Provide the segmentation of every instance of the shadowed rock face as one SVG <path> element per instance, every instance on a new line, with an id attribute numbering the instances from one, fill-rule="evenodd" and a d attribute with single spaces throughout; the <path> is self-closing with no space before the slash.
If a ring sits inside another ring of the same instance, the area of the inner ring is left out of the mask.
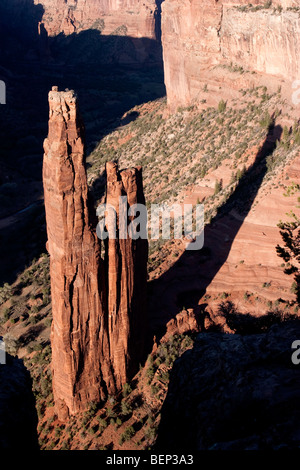
<path id="1" fill-rule="evenodd" d="M 37 428 L 38 420 L 34 396 L 32 390 L 32 382 L 29 372 L 24 365 L 21 359 L 14 357 L 7 353 L 6 356 L 6 364 L 0 364 L 0 450 L 13 452 L 17 449 L 24 452 L 33 451 L 38 451 L 39 447 L 38 445 Z"/>
<path id="2" fill-rule="evenodd" d="M 136 328 L 134 316 L 138 313 L 144 323 L 143 311 L 139 309 L 139 297 L 132 299 L 135 292 L 135 257 L 132 251 L 132 243 L 122 245 L 122 250 L 116 252 L 114 258 L 108 250 L 107 273 L 114 272 L 119 265 L 123 273 L 115 279 L 114 288 L 108 274 L 110 289 L 107 293 L 104 263 L 100 255 L 100 245 L 97 238 L 89 208 L 88 191 L 84 157 L 83 126 L 78 113 L 76 96 L 73 91 L 58 92 L 55 86 L 49 94 L 49 103 L 50 109 L 48 138 L 44 142 L 43 178 L 48 239 L 47 246 L 50 256 L 51 284 L 53 319 L 51 337 L 52 350 L 53 388 L 55 401 L 58 413 L 62 419 L 69 413 L 73 414 L 86 407 L 87 403 L 104 399 L 107 393 L 113 393 L 128 380 L 128 374 L 135 371 L 134 362 L 128 354 L 131 350 L 129 343 L 134 336 L 130 332 Z M 142 259 L 145 264 L 144 271 L 146 271 L 147 248 Z M 139 279 L 140 285 L 147 282 L 144 274 Z M 133 176 L 139 170 L 127 170 Z M 142 195 L 142 184 L 132 190 L 139 189 Z M 138 349 L 135 353 L 135 360 L 140 353 Z M 129 297 L 120 297 L 126 291 Z"/>
<path id="3" fill-rule="evenodd" d="M 31 62 L 49 63 L 51 65 L 64 63 L 68 65 L 76 63 L 121 64 L 147 66 L 155 64 L 162 69 L 161 32 L 161 0 L 91 0 L 0 0 L 0 41 L 2 65 L 4 58 L 9 64 L 13 57 Z"/>
<path id="4" fill-rule="evenodd" d="M 119 32 L 120 28 L 130 36 L 135 37 L 145 37 L 155 39 L 156 35 L 155 23 L 157 11 L 157 7 L 156 0 L 146 0 L 142 2 L 135 0 L 35 0 L 35 2 L 43 5 L 45 11 L 43 17 L 43 21 L 47 30 L 50 35 L 56 35 L 62 32 L 67 35 L 87 29 L 97 29 L 101 31 L 105 34 L 111 34 L 115 32 Z"/>
<path id="5" fill-rule="evenodd" d="M 299 404 L 299 386 L 300 368 L 292 363 L 292 343 L 300 335 L 300 324 L 297 319 L 272 326 L 267 332 L 256 334 L 228 334 L 213 332 L 204 332 L 197 336 L 193 349 L 188 351 L 176 361 L 172 372 L 167 396 L 163 408 L 155 452 L 214 450 L 263 450 L 294 449 L 298 448 L 300 431 L 299 422 L 300 411 Z"/>

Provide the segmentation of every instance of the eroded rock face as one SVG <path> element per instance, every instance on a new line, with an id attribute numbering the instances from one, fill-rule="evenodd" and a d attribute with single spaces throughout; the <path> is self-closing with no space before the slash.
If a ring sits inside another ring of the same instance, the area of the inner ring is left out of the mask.
<path id="1" fill-rule="evenodd" d="M 84 63 L 111 64 L 143 64 L 154 63 L 162 68 L 162 56 L 160 36 L 160 4 L 162 0 L 93 0 L 1 0 L 0 11 L 0 45 L 3 49 L 3 57 L 11 58 L 12 53 L 19 60 L 23 58 L 30 61 L 35 60 L 72 64 Z"/>
<path id="2" fill-rule="evenodd" d="M 193 309 L 187 309 L 179 313 L 172 319 L 166 324 L 167 330 L 165 337 L 172 335 L 179 334 L 184 334 L 190 332 L 199 332 L 201 328 L 199 318 L 198 312 Z"/>
<path id="3" fill-rule="evenodd" d="M 44 191 L 48 239 L 47 247 L 50 254 L 51 266 L 51 283 L 53 318 L 51 337 L 53 373 L 53 388 L 55 401 L 59 409 L 66 408 L 72 413 L 80 409 L 81 405 L 93 400 L 99 401 L 105 394 L 104 382 L 112 386 L 112 375 L 109 362 L 109 347 L 107 331 L 107 320 L 105 309 L 103 274 L 101 286 L 101 268 L 103 268 L 100 258 L 98 240 L 91 226 L 88 205 L 88 189 L 84 161 L 83 126 L 78 116 L 76 97 L 72 91 L 63 93 L 54 90 L 49 93 L 50 114 L 49 121 L 49 133 L 44 145 L 45 152 L 43 170 Z"/>
<path id="4" fill-rule="evenodd" d="M 139 365 L 137 361 L 140 354 L 136 355 L 136 351 L 143 352 L 145 331 L 146 293 L 147 272 L 148 242 L 142 239 L 133 240 L 129 235 L 126 226 L 127 239 L 109 239 L 107 247 L 108 282 L 108 301 L 110 349 L 117 388 L 119 388 Z M 106 202 L 115 208 L 118 218 L 117 232 L 120 232 L 119 196 L 127 197 L 128 208 L 136 204 L 145 204 L 143 189 L 141 168 L 136 168 L 119 171 L 116 163 L 108 163 L 106 167 L 107 177 L 107 193 Z M 133 217 L 129 217 L 125 224 L 130 223 Z"/>
<path id="5" fill-rule="evenodd" d="M 277 76 L 291 82 L 300 76 L 299 59 L 300 20 L 297 11 L 291 11 L 290 7 L 300 6 L 299 0 L 275 1 L 270 8 L 261 8 L 266 3 L 259 0 L 252 2 L 253 8 L 247 6 L 248 2 L 241 0 L 235 5 L 226 0 L 217 1 L 213 0 L 165 0 L 162 6 L 162 37 L 166 87 L 169 105 L 173 108 L 180 105 L 185 106 L 198 99 L 206 80 L 218 82 L 216 87 L 234 87 L 234 82 L 242 82 L 242 76 L 237 75 L 226 82 L 224 75 L 224 67 L 240 67 L 247 71 Z"/>
<path id="6" fill-rule="evenodd" d="M 160 4 L 162 0 L 146 0 L 142 2 L 137 0 L 34 0 L 35 5 L 40 7 L 43 11 L 41 20 L 48 35 L 52 60 L 65 61 L 74 63 L 137 64 L 153 63 L 162 66 L 162 56 L 160 36 Z"/>
<path id="7" fill-rule="evenodd" d="M 297 11 L 283 10 L 279 13 L 273 13 L 273 8 L 254 11 L 243 11 L 229 7 L 224 4 L 220 35 L 220 40 L 221 54 L 224 59 L 242 65 L 244 69 L 264 73 L 270 75 L 275 75 L 290 80 L 295 80 L 300 75 L 299 59 L 300 19 Z"/>
<path id="8" fill-rule="evenodd" d="M 118 34 L 118 28 L 126 26 L 128 36 L 135 37 L 144 37 L 155 39 L 156 35 L 155 23 L 157 12 L 156 0 L 146 0 L 142 2 L 135 0 L 35 0 L 35 4 L 42 4 L 45 10 L 43 19 L 46 28 L 50 36 L 54 36 L 62 32 L 67 35 L 87 29 L 98 29 L 104 34 Z"/>
<path id="9" fill-rule="evenodd" d="M 136 338 L 143 339 L 140 327 L 144 325 L 145 319 L 143 312 L 146 279 L 147 247 L 142 257 L 138 245 L 132 242 L 126 243 L 112 255 L 112 249 L 109 245 L 106 269 L 100 255 L 100 244 L 95 231 L 95 224 L 91 215 L 84 158 L 83 125 L 78 113 L 76 94 L 72 91 L 58 92 L 55 86 L 49 94 L 50 113 L 48 138 L 44 141 L 44 154 L 43 175 L 48 241 L 47 245 L 51 262 L 50 266 L 53 320 L 51 335 L 52 353 L 53 387 L 55 401 L 58 413 L 61 418 L 85 408 L 89 402 L 103 400 L 108 393 L 114 393 L 136 370 L 135 365 L 140 359 L 140 349 L 133 350 L 132 341 Z M 124 186 L 132 201 L 143 197 L 140 170 L 127 170 L 123 172 Z M 120 266 L 120 271 L 115 278 L 113 273 L 118 271 Z M 109 291 L 105 288 L 108 277 Z"/>

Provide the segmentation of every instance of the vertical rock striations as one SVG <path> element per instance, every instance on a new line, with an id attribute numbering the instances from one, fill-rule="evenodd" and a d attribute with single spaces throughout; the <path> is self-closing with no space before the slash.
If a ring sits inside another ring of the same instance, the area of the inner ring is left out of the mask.
<path id="1" fill-rule="evenodd" d="M 134 240 L 128 235 L 128 225 L 131 221 L 132 217 L 125 220 L 127 239 L 109 239 L 107 253 L 108 277 L 108 295 L 109 331 L 111 354 L 115 380 L 118 389 L 126 381 L 126 377 L 130 376 L 138 366 L 138 361 L 143 350 L 143 345 L 145 321 L 146 284 L 147 278 L 147 259 L 148 255 L 147 240 L 140 239 Z M 107 175 L 107 193 L 106 202 L 115 208 L 117 215 L 117 233 L 120 233 L 119 196 L 127 197 L 127 203 L 128 207 L 138 204 L 145 204 L 143 189 L 141 168 L 136 168 L 119 171 L 116 163 L 108 163 L 106 167 Z"/>
<path id="2" fill-rule="evenodd" d="M 252 73 L 268 77 L 278 78 L 278 85 L 283 80 L 289 84 L 299 77 L 299 41 L 300 35 L 299 0 L 274 0 L 272 4 L 263 0 L 253 0 L 252 5 L 246 0 L 240 0 L 233 2 L 226 0 L 165 0 L 162 4 L 162 39 L 165 82 L 169 106 L 174 109 L 178 106 L 186 106 L 192 103 L 201 101 L 204 84 L 210 83 L 210 90 L 240 88 L 242 83 L 247 86 L 247 79 L 242 76 L 245 71 L 249 72 L 250 78 L 254 80 Z M 236 71 L 233 76 L 227 77 L 226 71 L 232 69 Z"/>
<path id="3" fill-rule="evenodd" d="M 47 247 L 50 254 L 50 266 L 53 320 L 51 333 L 53 384 L 54 397 L 59 417 L 64 418 L 68 413 L 73 414 L 86 407 L 90 401 L 100 401 L 109 393 L 113 393 L 136 371 L 135 364 L 139 359 L 139 349 L 133 351 L 132 340 L 141 336 L 140 328 L 145 320 L 143 313 L 144 298 L 139 295 L 145 291 L 147 252 L 141 258 L 137 242 L 121 243 L 122 249 L 117 248 L 114 257 L 109 245 L 107 273 L 120 272 L 115 279 L 111 274 L 105 274 L 104 263 L 100 255 L 100 245 L 96 235 L 89 210 L 88 189 L 84 158 L 83 126 L 78 113 L 76 96 L 73 91 L 58 92 L 55 86 L 49 94 L 50 113 L 49 122 L 49 133 L 44 145 L 43 177 L 48 240 Z M 133 198 L 143 198 L 140 172 L 136 170 L 126 170 L 120 174 L 129 175 L 124 186 Z M 140 277 L 135 271 L 137 262 L 143 263 Z M 111 291 L 107 293 L 106 282 L 108 276 Z M 137 287 L 140 294 L 136 294 Z"/>
<path id="4" fill-rule="evenodd" d="M 209 68 L 217 64 L 220 47 L 218 33 L 222 16 L 222 3 L 214 0 L 165 0 L 162 5 L 162 38 L 164 70 L 168 104 L 175 109 L 177 106 L 189 104 L 198 94 L 200 87 L 199 81 L 204 68 Z"/>
<path id="5" fill-rule="evenodd" d="M 34 3 L 42 5 L 44 10 L 43 20 L 50 36 L 57 35 L 62 32 L 67 35 L 87 29 L 100 29 L 103 34 L 114 34 L 122 26 L 126 26 L 127 31 L 129 36 L 138 38 L 144 37 L 156 39 L 155 22 L 155 18 L 157 10 L 157 4 L 156 0 L 145 0 L 142 2 L 138 0 L 34 0 Z"/>
<path id="6" fill-rule="evenodd" d="M 74 39 L 72 51 L 77 50 L 78 44 L 80 49 L 84 48 L 85 53 L 76 60 L 90 61 L 110 62 L 125 63 L 161 63 L 160 22 L 160 4 L 162 0 L 37 0 L 33 1 L 43 9 L 42 21 L 50 38 L 63 34 L 67 36 L 74 35 L 65 43 L 68 47 Z M 97 52 L 90 56 L 90 46 Z M 89 30 L 89 34 L 80 34 Z"/>
<path id="7" fill-rule="evenodd" d="M 71 413 L 81 408 L 81 404 L 93 400 L 99 400 L 105 393 L 104 383 L 110 383 L 109 347 L 105 314 L 103 288 L 100 284 L 101 264 L 98 241 L 95 232 L 91 229 L 88 207 L 88 191 L 84 160 L 83 127 L 77 112 L 76 97 L 72 91 L 61 93 L 53 89 L 49 94 L 50 113 L 49 122 L 49 133 L 44 145 L 45 152 L 43 170 L 44 191 L 48 238 L 48 247 L 51 263 L 51 281 L 53 320 L 51 334 L 53 374 L 53 388 L 56 405 L 61 410 L 67 407 Z"/>

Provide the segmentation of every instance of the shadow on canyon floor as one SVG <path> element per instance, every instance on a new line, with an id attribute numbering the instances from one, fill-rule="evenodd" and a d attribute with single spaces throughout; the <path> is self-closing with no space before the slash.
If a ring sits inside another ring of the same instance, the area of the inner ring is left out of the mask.
<path id="1" fill-rule="evenodd" d="M 268 129 L 265 140 L 257 154 L 254 162 L 240 179 L 236 188 L 226 201 L 224 205 L 220 207 L 217 214 L 209 225 L 205 226 L 204 247 L 200 250 L 190 251 L 186 250 L 174 265 L 160 277 L 149 284 L 149 310 L 151 329 L 151 333 L 159 339 L 165 332 L 165 324 L 183 308 L 201 308 L 198 304 L 199 299 L 205 294 L 207 288 L 227 259 L 235 238 L 251 208 L 260 187 L 267 171 L 267 157 L 272 154 L 276 146 L 276 140 L 280 140 L 282 132 L 281 126 L 272 123 Z"/>
<path id="2" fill-rule="evenodd" d="M 161 44 L 148 38 L 133 38 L 126 36 L 104 36 L 97 30 L 88 30 L 68 36 L 62 34 L 49 38 L 39 23 L 43 17 L 43 6 L 34 4 L 32 0 L 24 1 L 22 9 L 16 0 L 0 3 L 0 47 L 2 53 L 0 68 L 0 79 L 5 81 L 7 86 L 7 104 L 0 107 L 0 138 L 1 142 L 0 157 L 0 286 L 5 282 L 13 282 L 18 272 L 22 272 L 25 266 L 29 265 L 34 257 L 45 251 L 46 234 L 43 202 L 42 173 L 43 142 L 47 134 L 48 116 L 48 92 L 54 84 L 61 90 L 74 89 L 78 95 L 81 113 L 85 122 L 87 155 L 107 133 L 124 124 L 124 114 L 137 105 L 165 96 Z M 136 118 L 133 114 L 125 119 Z"/>
<path id="3" fill-rule="evenodd" d="M 29 373 L 21 360 L 6 353 L 6 364 L 0 364 L 0 449 L 10 451 L 25 451 L 38 450 L 37 424 L 38 420 L 35 405 L 35 399 L 32 390 L 32 381 Z"/>

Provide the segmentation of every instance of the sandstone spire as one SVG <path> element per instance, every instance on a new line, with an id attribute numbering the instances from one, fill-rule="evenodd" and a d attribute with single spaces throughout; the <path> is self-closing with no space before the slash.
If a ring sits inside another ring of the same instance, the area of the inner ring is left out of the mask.
<path id="1" fill-rule="evenodd" d="M 86 173 L 84 163 L 83 125 L 78 115 L 76 95 L 71 91 L 59 93 L 55 87 L 49 94 L 50 115 L 49 120 L 49 133 L 44 145 L 43 177 L 49 252 L 51 262 L 50 266 L 53 319 L 51 335 L 54 397 L 58 410 L 67 407 L 70 413 L 74 413 L 89 401 L 101 399 L 104 395 L 104 382 L 110 383 L 111 374 L 109 360 L 109 348 L 107 330 L 107 319 L 105 313 L 104 287 L 101 283 L 101 262 L 99 252 L 99 243 L 91 226 L 88 208 L 88 193 Z"/>
<path id="2" fill-rule="evenodd" d="M 109 239 L 107 249 L 108 283 L 108 303 L 110 348 L 115 379 L 118 389 L 138 366 L 138 362 L 142 355 L 144 345 L 145 327 L 146 295 L 147 269 L 148 245 L 147 240 L 140 239 L 134 240 L 129 236 L 127 227 L 127 239 Z M 129 207 L 135 204 L 145 204 L 143 189 L 141 168 L 133 168 L 119 171 L 116 163 L 109 162 L 106 166 L 107 180 L 107 189 L 106 202 L 115 208 L 116 212 L 119 216 L 119 196 L 127 196 L 127 206 Z M 121 231 L 118 216 L 117 233 Z M 127 224 L 132 221 L 128 217 Z"/>
<path id="3" fill-rule="evenodd" d="M 50 270 L 53 320 L 51 333 L 52 355 L 53 389 L 56 408 L 60 419 L 86 408 L 90 401 L 100 401 L 120 388 L 136 371 L 141 358 L 145 313 L 147 246 L 147 240 L 111 240 L 106 247 L 106 262 L 100 258 L 100 245 L 91 216 L 84 156 L 83 125 L 78 112 L 76 94 L 72 91 L 59 92 L 54 86 L 49 95 L 50 112 L 48 137 L 44 143 L 43 179 L 48 240 L 47 245 L 50 256 Z M 107 200 L 112 203 L 119 190 L 128 195 L 129 204 L 144 201 L 141 170 L 137 169 L 118 171 L 114 163 L 107 167 L 108 181 Z"/>

